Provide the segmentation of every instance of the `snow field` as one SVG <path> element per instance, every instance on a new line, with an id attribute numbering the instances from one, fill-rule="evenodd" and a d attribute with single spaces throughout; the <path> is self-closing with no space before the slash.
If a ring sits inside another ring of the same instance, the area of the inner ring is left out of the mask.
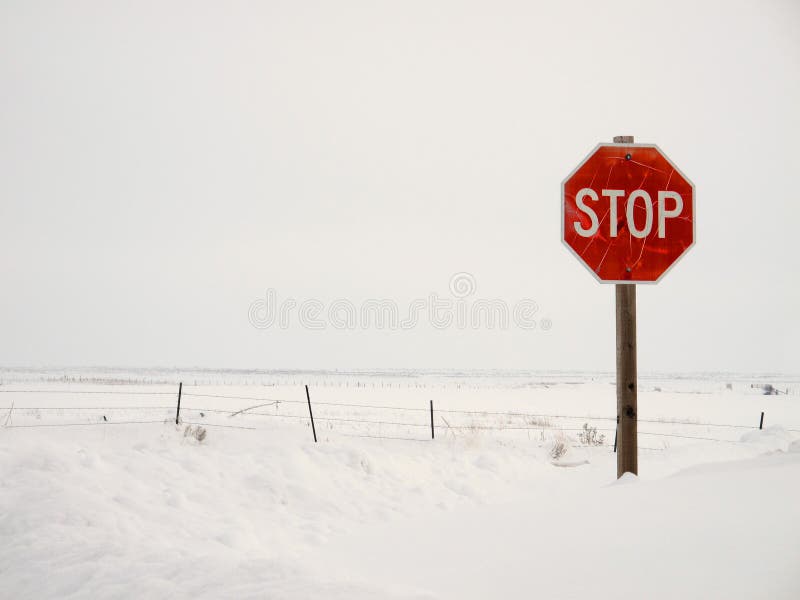
<path id="1" fill-rule="evenodd" d="M 176 391 L 173 385 L 113 385 L 53 382 L 36 384 L 41 393 L 23 393 L 32 383 L 3 384 L 0 437 L 0 596 L 60 598 L 138 597 L 397 598 L 525 598 L 535 588 L 548 597 L 611 597 L 620 556 L 639 566 L 628 597 L 797 597 L 798 579 L 788 564 L 799 564 L 797 485 L 800 466 L 797 395 L 759 396 L 743 384 L 736 390 L 697 381 L 692 391 L 640 391 L 640 408 L 641 430 L 728 441 L 642 436 L 639 443 L 660 449 L 640 451 L 640 478 L 631 485 L 616 482 L 612 431 L 602 447 L 581 447 L 575 430 L 585 423 L 608 429 L 614 408 L 614 388 L 606 382 L 555 383 L 546 386 L 502 388 L 388 388 L 310 387 L 320 443 L 313 444 L 302 386 L 183 386 L 182 415 L 185 422 L 202 423 L 208 435 L 201 443 L 174 422 Z M 569 453 L 554 465 L 549 451 L 560 430 L 571 440 Z M 433 399 L 437 440 L 430 441 L 428 400 Z M 765 431 L 756 429 L 761 409 L 767 413 Z M 735 428 L 686 423 L 743 425 Z"/>

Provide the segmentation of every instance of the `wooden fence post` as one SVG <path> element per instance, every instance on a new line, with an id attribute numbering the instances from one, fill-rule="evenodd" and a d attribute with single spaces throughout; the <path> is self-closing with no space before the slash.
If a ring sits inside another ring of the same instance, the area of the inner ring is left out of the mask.
<path id="1" fill-rule="evenodd" d="M 317 438 L 316 434 L 314 421 L 313 414 L 311 406 L 309 390 L 307 385 L 305 385 L 305 389 L 307 397 L 308 406 L 310 417 L 312 427 L 312 431 L 315 443 L 317 443 Z"/>
<path id="2" fill-rule="evenodd" d="M 175 421 L 176 425 L 179 425 L 180 408 L 182 392 L 182 382 L 179 382 L 179 388 L 177 404 L 177 408 Z"/>

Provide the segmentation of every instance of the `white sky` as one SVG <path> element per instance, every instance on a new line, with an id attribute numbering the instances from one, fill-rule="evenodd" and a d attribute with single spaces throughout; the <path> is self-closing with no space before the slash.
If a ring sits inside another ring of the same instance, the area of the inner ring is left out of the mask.
<path id="1" fill-rule="evenodd" d="M 624 133 L 660 146 L 697 186 L 697 244 L 659 285 L 639 287 L 639 370 L 800 371 L 800 255 L 796 245 L 800 220 L 800 1 L 730 2 L 161 2 L 45 2 L 4 0 L 0 10 L 0 364 L 248 367 L 271 368 L 425 367 L 613 370 L 614 362 L 613 287 L 598 284 L 560 242 L 560 182 L 595 144 Z M 257 330 L 248 323 L 248 306 L 272 287 L 283 299 L 393 298 L 401 305 L 433 291 L 446 298 L 450 276 L 461 270 L 475 275 L 480 298 L 534 299 L 554 325 L 550 332 L 517 330 L 309 331 L 301 328 Z"/>

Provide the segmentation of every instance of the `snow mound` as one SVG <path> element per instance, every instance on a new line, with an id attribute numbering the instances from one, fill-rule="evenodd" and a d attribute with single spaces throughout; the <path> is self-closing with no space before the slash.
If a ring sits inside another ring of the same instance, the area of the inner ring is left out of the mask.
<path id="1" fill-rule="evenodd" d="M 749 431 L 741 436 L 740 442 L 757 446 L 765 452 L 787 452 L 794 442 L 796 437 L 793 433 L 788 431 L 783 427 L 778 425 L 774 425 L 761 430 Z"/>
<path id="2" fill-rule="evenodd" d="M 637 483 L 639 479 L 637 475 L 630 472 L 626 472 L 611 485 L 628 485 Z"/>

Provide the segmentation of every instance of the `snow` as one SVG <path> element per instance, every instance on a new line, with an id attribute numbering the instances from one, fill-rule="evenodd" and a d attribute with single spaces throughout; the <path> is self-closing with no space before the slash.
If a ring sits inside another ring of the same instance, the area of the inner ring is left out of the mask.
<path id="1" fill-rule="evenodd" d="M 613 430 L 614 391 L 606 376 L 563 374 L 505 378 L 500 374 L 483 374 L 479 380 L 438 375 L 317 374 L 311 389 L 319 443 L 313 444 L 303 386 L 285 381 L 303 374 L 280 374 L 280 381 L 221 382 L 231 374 L 205 374 L 206 382 L 184 386 L 181 426 L 175 426 L 173 374 L 124 374 L 94 374 L 82 382 L 29 373 L 21 378 L 5 374 L 0 392 L 0 462 L 0 596 L 22 598 L 373 598 L 714 598 L 800 598 L 800 502 L 800 409 L 796 378 L 769 380 L 791 393 L 765 397 L 749 385 L 762 379 L 658 376 L 659 393 L 640 384 L 640 430 L 665 435 L 641 436 L 640 474 L 616 480 L 612 430 L 601 447 L 582 447 L 577 437 L 582 423 Z M 555 462 L 548 453 L 554 437 L 565 437 L 570 451 Z M 261 403 L 254 398 L 283 401 L 231 417 L 210 410 L 237 411 Z M 188 422 L 203 424 L 208 436 L 201 442 L 187 432 Z M 430 441 L 428 401 L 434 400 L 436 440 Z M 765 411 L 765 430 L 757 430 L 761 411 Z"/>
<path id="2" fill-rule="evenodd" d="M 788 493 L 800 471 L 800 455 L 771 455 L 718 467 L 687 471 L 663 480 L 645 482 L 628 475 L 615 484 L 577 490 L 569 486 L 550 486 L 521 500 L 484 507 L 458 509 L 448 514 L 368 528 L 331 542 L 316 560 L 341 571 L 355 565 L 373 581 L 403 583 L 410 589 L 426 589 L 436 598 L 580 598 L 597 597 L 662 598 L 800 598 L 797 493 Z"/>

